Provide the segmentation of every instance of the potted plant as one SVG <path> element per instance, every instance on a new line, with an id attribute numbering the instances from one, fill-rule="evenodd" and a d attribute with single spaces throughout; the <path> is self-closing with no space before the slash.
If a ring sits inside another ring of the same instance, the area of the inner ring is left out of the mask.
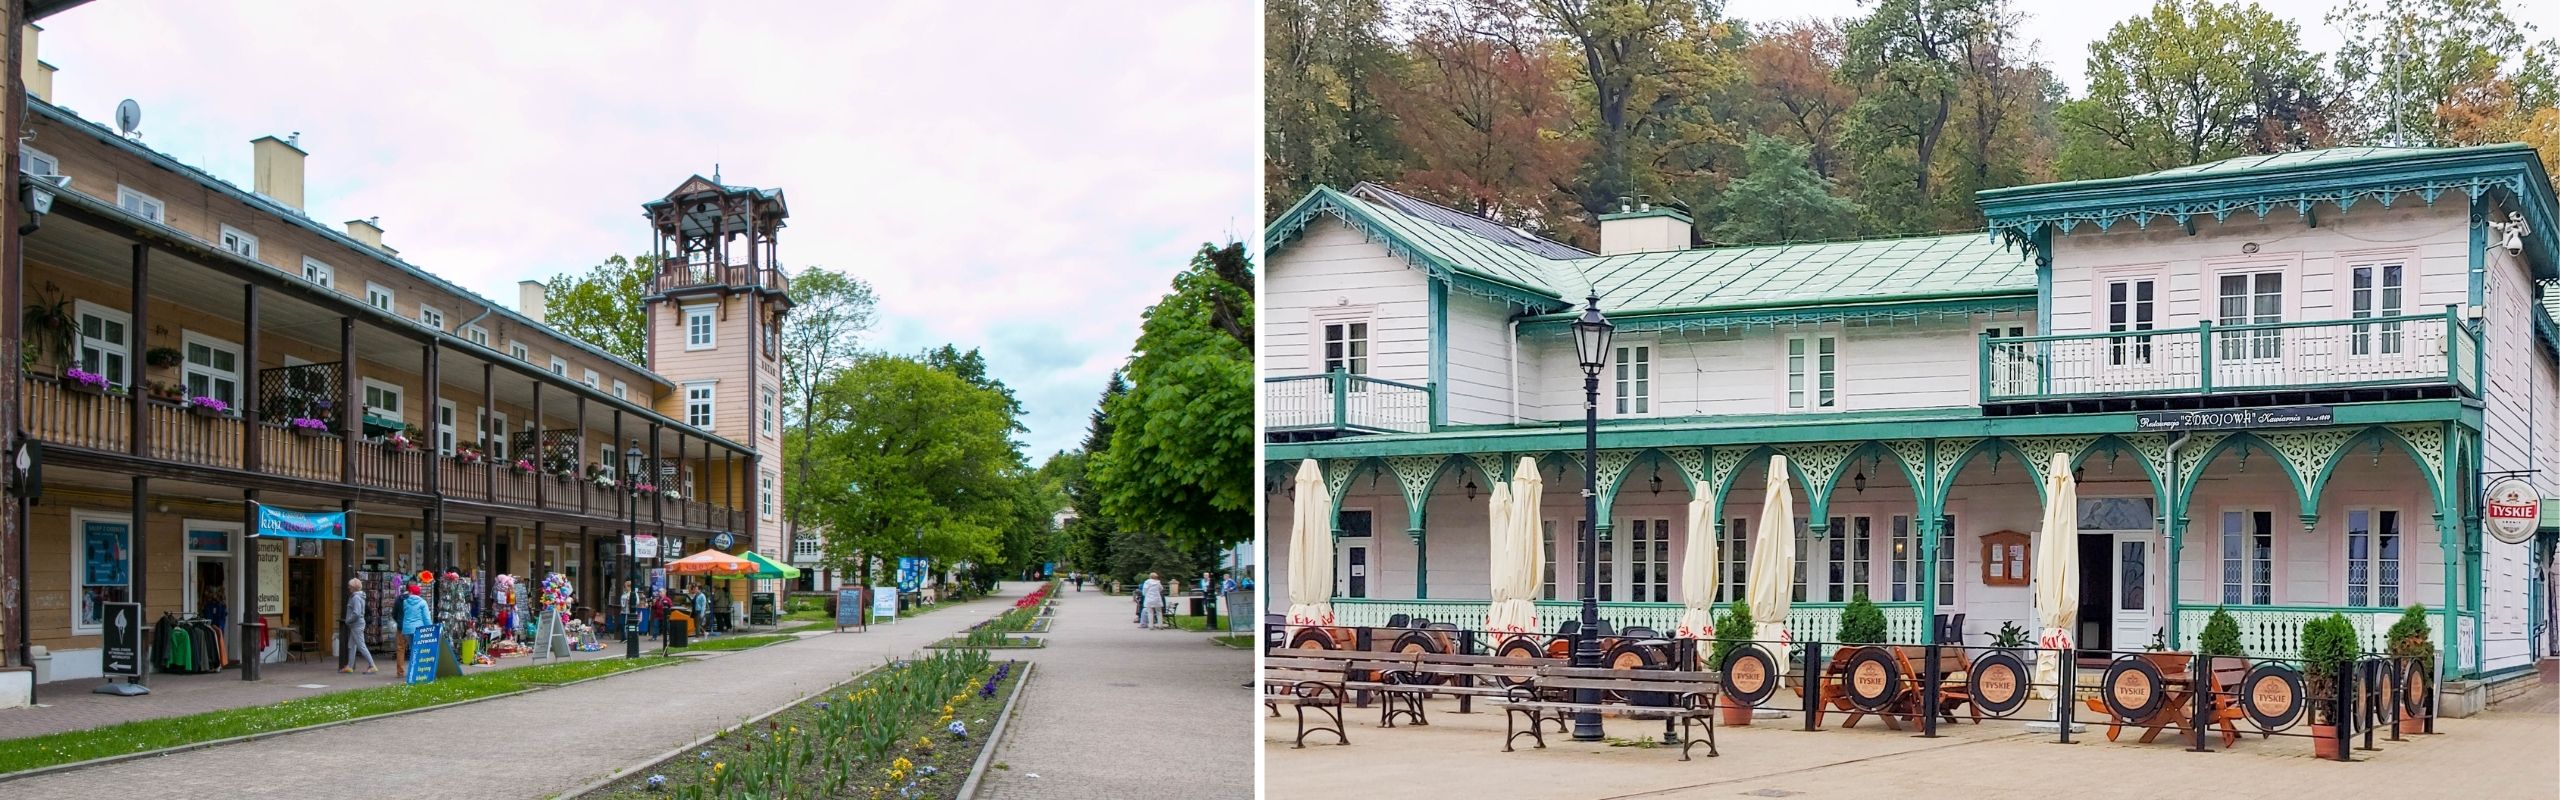
<path id="1" fill-rule="evenodd" d="M 2027 630 L 2017 625 L 2015 621 L 2004 621 L 2002 627 L 1992 635 L 1991 647 L 2007 652 L 2022 663 L 2031 664 L 2035 663 L 2034 656 L 2024 652 L 2033 642 Z"/>
<path id="2" fill-rule="evenodd" d="M 73 366 L 64 370 L 62 385 L 67 389 L 87 394 L 100 395 L 107 393 L 110 387 L 110 381 L 103 375 L 87 371 L 77 366 Z"/>
<path id="3" fill-rule="evenodd" d="M 632 490 L 635 496 L 640 496 L 651 495 L 657 493 L 657 487 L 653 484 L 645 482 L 639 482 L 632 485 Z"/>
<path id="4" fill-rule="evenodd" d="M 512 465 L 514 471 L 520 476 L 532 474 L 535 470 L 535 466 L 531 460 L 523 458 L 518 458 Z"/>
<path id="5" fill-rule="evenodd" d="M 1729 606 L 1727 613 L 1716 619 L 1716 627 L 1710 653 L 1714 669 L 1723 670 L 1729 655 L 1740 647 L 1746 647 L 1752 626 L 1748 602 L 1737 600 Z M 1752 707 L 1742 704 L 1730 694 L 1719 692 L 1718 697 L 1718 711 L 1721 723 L 1728 726 L 1750 725 L 1753 715 Z"/>
<path id="6" fill-rule="evenodd" d="M 295 433 L 299 435 L 313 435 L 327 432 L 328 423 L 319 418 L 307 416 L 295 416 L 288 421 L 288 427 Z"/>
<path id="7" fill-rule="evenodd" d="M 2432 675 L 2435 652 L 2432 631 L 2424 605 L 2413 603 L 2388 630 L 2386 636 L 2387 655 L 2396 660 L 2408 660 L 2407 671 Z M 2403 709 L 2398 718 L 2399 733 L 2404 736 L 2424 733 L 2425 718 L 2406 713 L 2406 687 L 2396 687 L 2404 697 L 2392 698 L 2393 706 Z"/>
<path id="8" fill-rule="evenodd" d="M 458 445 L 453 454 L 453 458 L 458 464 L 471 465 L 480 463 L 483 459 L 483 454 L 475 447 L 471 445 Z"/>
<path id="9" fill-rule="evenodd" d="M 155 400 L 175 405 L 184 405 L 188 399 L 184 387 L 174 384 L 151 381 L 144 384 L 146 390 L 151 398 Z"/>
<path id="10" fill-rule="evenodd" d="M 228 403 L 218 398 L 205 395 L 197 395 L 188 398 L 185 402 L 188 409 L 196 415 L 211 418 L 229 417 L 231 409 Z"/>
<path id="11" fill-rule="evenodd" d="M 39 352 L 51 351 L 54 364 L 61 365 L 70 362 L 73 343 L 79 334 L 79 324 L 72 300 L 62 296 L 57 286 L 47 282 L 22 310 L 22 329 L 29 347 Z"/>
<path id="12" fill-rule="evenodd" d="M 2327 617 L 2313 620 L 2302 628 L 2300 649 L 2304 672 L 2303 677 L 2309 701 L 2316 757 L 2334 760 L 2340 755 L 2340 743 L 2337 737 L 2338 714 L 2346 687 L 2339 685 L 2338 675 L 2360 652 L 2352 624 L 2341 614 L 2333 613 Z"/>
<path id="13" fill-rule="evenodd" d="M 157 346 L 147 349 L 144 361 L 150 366 L 156 368 L 168 368 L 175 367 L 184 362 L 184 354 L 176 348 L 165 346 Z"/>

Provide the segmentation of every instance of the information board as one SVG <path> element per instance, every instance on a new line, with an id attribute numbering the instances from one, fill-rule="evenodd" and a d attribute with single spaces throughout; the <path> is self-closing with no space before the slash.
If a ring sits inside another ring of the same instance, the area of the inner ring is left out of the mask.
<path id="1" fill-rule="evenodd" d="M 102 672 L 107 675 L 141 676 L 143 657 L 141 653 L 142 632 L 140 604 L 127 602 L 110 602 L 104 604 L 102 663 Z"/>
<path id="2" fill-rule="evenodd" d="M 836 625 L 839 629 L 862 626 L 862 590 L 858 588 L 840 589 L 836 609 Z"/>
<path id="3" fill-rule="evenodd" d="M 431 682 L 436 678 L 441 648 L 441 632 L 439 626 L 427 625 L 413 630 L 406 671 L 406 683 L 413 684 Z"/>
<path id="4" fill-rule="evenodd" d="M 896 586 L 871 586 L 872 604 L 872 615 L 875 621 L 893 621 L 897 613 L 898 591 Z"/>

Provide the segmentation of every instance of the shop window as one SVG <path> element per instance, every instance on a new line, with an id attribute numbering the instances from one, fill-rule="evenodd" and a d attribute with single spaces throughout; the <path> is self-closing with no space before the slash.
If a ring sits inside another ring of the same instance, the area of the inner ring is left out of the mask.
<path id="1" fill-rule="evenodd" d="M 2271 605 L 2273 522 L 2273 512 L 2260 510 L 2236 510 L 2223 513 L 2222 582 L 2222 602 L 2226 604 Z"/>
<path id="2" fill-rule="evenodd" d="M 2346 605 L 2356 607 L 2395 607 L 2400 605 L 2401 552 L 2400 511 L 2389 509 L 2349 509 L 2347 516 L 2348 534 L 2345 584 L 2346 588 Z"/>
<path id="3" fill-rule="evenodd" d="M 80 536 L 72 577 L 75 606 L 72 616 L 73 634 L 96 634 L 102 632 L 106 603 L 129 601 L 131 565 L 131 526 L 125 519 L 74 515 L 73 524 Z"/>

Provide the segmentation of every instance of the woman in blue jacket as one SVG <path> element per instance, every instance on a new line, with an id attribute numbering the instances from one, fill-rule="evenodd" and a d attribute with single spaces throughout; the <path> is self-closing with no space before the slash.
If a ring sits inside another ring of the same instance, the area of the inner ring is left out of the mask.
<path id="1" fill-rule="evenodd" d="M 406 590 L 406 595 L 402 598 L 400 614 L 400 631 L 401 637 L 399 654 L 404 660 L 418 631 L 431 625 L 431 609 L 422 595 L 422 584 L 410 584 Z"/>

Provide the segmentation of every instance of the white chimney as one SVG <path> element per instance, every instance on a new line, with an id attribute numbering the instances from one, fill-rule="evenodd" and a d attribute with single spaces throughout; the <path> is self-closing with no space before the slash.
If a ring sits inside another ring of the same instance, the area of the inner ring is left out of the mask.
<path id="1" fill-rule="evenodd" d="M 289 140 L 266 135 L 253 141 L 253 191 L 297 211 L 304 211 L 304 161 L 307 153 L 298 146 L 298 132 Z"/>
<path id="2" fill-rule="evenodd" d="M 1632 198 L 1620 197 L 1618 211 L 1599 215 L 1601 244 L 1600 254 L 1605 256 L 1618 254 L 1685 250 L 1691 246 L 1694 223 L 1690 216 L 1673 207 L 1652 205 L 1649 197 L 1639 195 Z"/>
<path id="3" fill-rule="evenodd" d="M 53 76 L 56 68 L 39 60 L 39 43 L 41 27 L 31 23 L 23 26 L 22 31 L 21 78 L 30 94 L 43 101 L 50 102 Z"/>
<path id="4" fill-rule="evenodd" d="M 378 217 L 364 219 L 350 220 L 344 223 L 349 236 L 378 250 L 389 251 L 383 244 L 382 237 L 383 231 L 378 224 Z"/>
<path id="5" fill-rule="evenodd" d="M 533 321 L 539 323 L 546 322 L 547 304 L 547 291 L 544 283 L 531 280 L 519 281 L 519 312 Z"/>

